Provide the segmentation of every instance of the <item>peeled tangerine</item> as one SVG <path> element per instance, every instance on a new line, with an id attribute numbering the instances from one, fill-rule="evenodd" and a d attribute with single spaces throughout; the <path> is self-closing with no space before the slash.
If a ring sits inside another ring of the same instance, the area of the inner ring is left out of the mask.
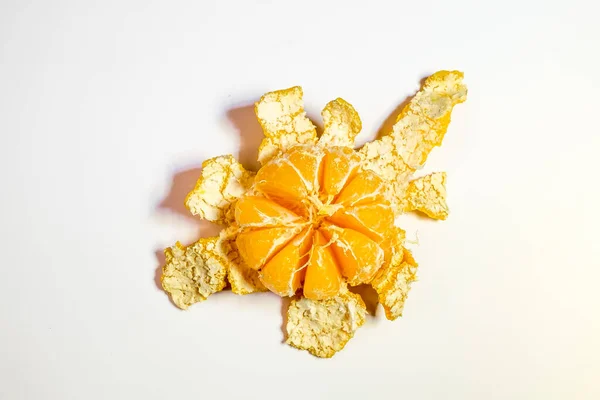
<path id="1" fill-rule="evenodd" d="M 347 282 L 352 286 L 370 282 L 384 262 L 384 239 L 393 226 L 394 216 L 389 203 L 384 198 L 384 182 L 373 172 L 360 170 L 359 158 L 352 149 L 342 147 L 296 146 L 271 160 L 258 171 L 253 189 L 236 203 L 235 220 L 241 231 L 237 237 L 236 244 L 242 258 L 250 268 L 259 271 L 260 280 L 268 289 L 282 296 L 293 296 L 300 288 L 307 299 L 322 300 L 337 296 Z"/>
<path id="2" fill-rule="evenodd" d="M 404 246 L 404 231 L 394 225 L 395 218 L 403 212 L 418 211 L 434 219 L 445 219 L 449 213 L 446 201 L 446 173 L 438 172 L 412 180 L 413 174 L 424 165 L 430 152 L 442 143 L 454 106 L 466 100 L 467 90 L 460 71 L 439 71 L 426 79 L 421 89 L 401 111 L 390 132 L 354 151 L 354 141 L 363 126 L 356 110 L 344 100 L 336 99 L 326 105 L 322 112 L 324 129 L 320 136 L 304 110 L 301 87 L 294 87 L 265 94 L 256 105 L 255 112 L 265 136 L 258 150 L 258 159 L 262 166 L 256 173 L 247 170 L 230 155 L 217 157 L 205 162 L 198 184 L 186 199 L 186 205 L 192 214 L 221 225 L 225 228 L 218 237 L 202 239 L 186 247 L 179 244 L 166 250 L 162 284 L 177 306 L 184 309 L 229 285 L 235 294 L 246 294 L 269 290 L 281 296 L 294 296 L 289 307 L 286 327 L 288 344 L 320 357 L 329 357 L 341 350 L 365 320 L 366 306 L 361 297 L 349 290 L 349 286 L 368 284 L 375 290 L 389 320 L 402 316 L 405 299 L 412 283 L 416 278 L 417 264 Z"/>

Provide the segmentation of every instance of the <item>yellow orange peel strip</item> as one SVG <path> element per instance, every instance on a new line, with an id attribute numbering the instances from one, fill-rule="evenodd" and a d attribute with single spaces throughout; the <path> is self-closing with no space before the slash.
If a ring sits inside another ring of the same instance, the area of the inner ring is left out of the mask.
<path id="1" fill-rule="evenodd" d="M 395 200 L 394 209 L 397 214 L 402 212 L 402 203 L 410 175 L 417 169 L 422 167 L 432 149 L 441 144 L 449 123 L 452 110 L 455 105 L 466 101 L 467 87 L 462 83 L 463 73 L 458 71 L 438 71 L 426 79 L 421 89 L 400 113 L 391 133 L 378 140 L 366 144 L 360 152 L 364 160 L 364 168 L 372 170 L 389 182 L 388 191 L 390 198 Z"/>
<path id="2" fill-rule="evenodd" d="M 258 160 L 263 164 L 279 153 L 295 145 L 316 143 L 316 129 L 312 122 L 306 117 L 302 98 L 303 94 L 301 87 L 297 86 L 287 89 L 279 90 L 265 94 L 255 105 L 255 112 L 264 132 L 265 136 L 258 150 Z"/>
<path id="3" fill-rule="evenodd" d="M 226 257 L 219 249 L 219 237 L 202 238 L 190 246 L 184 246 L 178 242 L 173 246 L 165 250 L 166 263 L 163 268 L 162 283 L 164 290 L 170 294 L 173 301 L 180 309 L 187 309 L 190 305 L 204 300 L 213 293 L 220 291 L 226 286 L 226 278 L 228 262 Z"/>
<path id="4" fill-rule="evenodd" d="M 185 202 L 186 206 L 193 215 L 197 215 L 206 220 L 226 225 L 234 220 L 232 206 L 238 198 L 244 194 L 251 186 L 254 180 L 254 173 L 248 171 L 231 155 L 225 155 L 206 160 L 202 166 L 202 174 L 195 187 L 187 196 Z"/>
<path id="5" fill-rule="evenodd" d="M 343 349 L 347 342 L 351 339 L 358 328 L 364 324 L 366 313 L 366 306 L 359 295 L 349 292 L 345 292 L 337 297 L 325 300 L 312 300 L 305 298 L 293 299 L 288 310 L 288 319 L 286 327 L 288 337 L 286 343 L 299 349 L 306 350 L 315 356 L 327 358 L 331 357 L 337 352 Z"/>
<path id="6" fill-rule="evenodd" d="M 379 300 L 385 310 L 386 318 L 390 320 L 394 320 L 402 315 L 404 304 L 411 286 L 412 282 L 416 281 L 416 274 L 418 265 L 414 260 L 411 253 L 405 249 L 403 257 L 396 257 L 389 263 L 379 270 L 377 274 L 371 283 L 372 286 L 378 294 Z"/>
<path id="7" fill-rule="evenodd" d="M 354 147 L 355 138 L 360 132 L 362 128 L 362 123 L 358 114 L 351 104 L 340 98 L 339 98 L 328 103 L 322 111 L 322 116 L 324 124 L 324 129 L 323 133 L 318 142 L 329 146 L 341 146 Z"/>
<path id="8" fill-rule="evenodd" d="M 446 201 L 446 172 L 438 172 L 414 180 L 409 183 L 406 193 L 406 198 L 405 211 L 419 211 L 434 219 L 443 220 L 447 218 L 449 210 Z"/>

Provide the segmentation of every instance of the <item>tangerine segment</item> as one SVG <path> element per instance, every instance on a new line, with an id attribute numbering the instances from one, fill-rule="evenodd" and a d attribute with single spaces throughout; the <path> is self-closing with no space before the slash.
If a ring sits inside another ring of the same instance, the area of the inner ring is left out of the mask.
<path id="1" fill-rule="evenodd" d="M 384 239 L 394 224 L 394 214 L 389 205 L 381 203 L 372 203 L 339 210 L 326 220 L 341 227 L 353 229 L 367 236 L 373 240 L 379 243 Z"/>
<path id="2" fill-rule="evenodd" d="M 338 227 L 334 225 L 327 225 L 322 228 L 322 232 L 333 242 L 331 247 L 336 258 L 342 274 L 347 280 L 350 285 L 355 286 L 362 283 L 369 283 L 383 263 L 385 258 L 383 250 L 378 244 L 367 236 L 357 231 L 351 229 Z"/>
<path id="3" fill-rule="evenodd" d="M 308 261 L 312 243 L 312 228 L 309 227 L 291 241 L 268 262 L 261 271 L 260 276 L 261 282 L 271 291 L 281 296 L 292 296 L 301 287 L 305 272 L 305 266 Z"/>
<path id="4" fill-rule="evenodd" d="M 288 227 L 276 227 L 245 231 L 238 234 L 236 241 L 239 253 L 248 266 L 253 269 L 257 270 L 267 263 L 271 257 L 272 257 L 297 235 L 299 231 L 299 227 L 290 228 Z"/>
<path id="5" fill-rule="evenodd" d="M 385 188 L 383 180 L 377 175 L 371 171 L 363 171 L 355 176 L 341 191 L 334 202 L 348 207 L 375 202 L 384 202 L 385 200 L 384 194 Z"/>
<path id="6" fill-rule="evenodd" d="M 288 160 L 295 169 L 303 181 L 304 186 L 309 193 L 316 193 L 319 189 L 319 178 L 322 161 L 324 155 L 322 151 L 314 148 L 310 150 L 303 146 L 299 146 L 289 151 L 287 156 Z"/>
<path id="7" fill-rule="evenodd" d="M 333 197 L 339 193 L 346 184 L 356 173 L 361 161 L 360 157 L 352 148 L 346 147 L 334 147 L 326 150 L 326 154 L 324 158 L 322 185 L 322 191 L 325 195 Z"/>
<path id="8" fill-rule="evenodd" d="M 297 169 L 285 158 L 277 158 L 260 169 L 255 178 L 255 188 L 264 194 L 274 198 L 283 199 L 301 199 L 307 196 L 308 192 L 302 178 L 299 174 Z"/>
<path id="9" fill-rule="evenodd" d="M 302 221 L 301 217 L 282 206 L 266 198 L 258 196 L 245 196 L 238 200 L 235 207 L 235 219 L 239 226 L 243 227 L 256 226 L 264 227 L 281 226 L 288 226 L 298 223 Z"/>
<path id="10" fill-rule="evenodd" d="M 304 297 L 314 300 L 321 300 L 334 297 L 340 292 L 342 282 L 342 278 L 332 251 L 328 245 L 328 241 L 320 231 L 316 231 L 314 235 L 312 248 L 304 282 Z"/>

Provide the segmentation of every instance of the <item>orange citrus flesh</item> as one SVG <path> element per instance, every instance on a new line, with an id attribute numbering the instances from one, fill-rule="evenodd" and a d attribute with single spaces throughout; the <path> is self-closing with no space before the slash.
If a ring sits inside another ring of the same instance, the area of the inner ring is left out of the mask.
<path id="1" fill-rule="evenodd" d="M 342 277 L 338 269 L 338 265 L 328 240 L 318 229 L 314 234 L 313 245 L 305 276 L 303 292 L 305 297 L 315 300 L 321 300 L 333 297 L 339 293 L 342 282 Z"/>
<path id="2" fill-rule="evenodd" d="M 270 290 L 282 296 L 292 296 L 301 286 L 305 271 L 305 267 L 309 259 L 312 245 L 312 227 L 307 228 L 284 247 L 263 267 L 260 274 L 260 278 L 263 284 Z"/>
<path id="3" fill-rule="evenodd" d="M 291 228 L 283 227 L 268 228 L 244 231 L 238 234 L 236 241 L 237 246 L 240 254 L 248 266 L 257 270 L 263 267 L 267 261 L 271 258 L 289 242 L 295 237 L 299 230 L 295 227 Z"/>
<path id="4" fill-rule="evenodd" d="M 323 170 L 322 189 L 323 193 L 329 196 L 333 196 L 339 193 L 349 179 L 355 175 L 360 162 L 360 157 L 350 148 L 342 147 L 330 149 L 325 156 L 323 163 L 324 165 Z"/>
<path id="5" fill-rule="evenodd" d="M 352 206 L 364 204 L 385 202 L 384 191 L 385 191 L 384 182 L 376 174 L 371 171 L 365 171 L 356 176 L 346 184 L 336 197 L 335 203 L 347 206 Z"/>
<path id="6" fill-rule="evenodd" d="M 301 217 L 284 207 L 264 197 L 256 196 L 247 196 L 239 199 L 236 205 L 235 212 L 235 219 L 240 227 L 246 227 L 253 226 L 262 227 L 285 226 L 293 225 L 302 221 Z"/>
<path id="7" fill-rule="evenodd" d="M 315 146 L 297 146 L 267 163 L 257 173 L 254 186 L 235 205 L 235 218 L 240 230 L 236 241 L 241 257 L 250 268 L 260 271 L 260 279 L 267 288 L 281 296 L 292 296 L 301 288 L 307 298 L 319 300 L 336 297 L 346 281 L 349 285 L 368 284 L 383 263 L 389 241 L 385 239 L 394 232 L 394 215 L 384 193 L 384 183 L 374 172 L 360 170 L 360 157 L 349 147 L 332 147 L 325 149 Z"/>
<path id="8" fill-rule="evenodd" d="M 302 178 L 287 159 L 275 159 L 260 169 L 257 174 L 255 180 L 255 189 L 264 196 L 271 199 L 301 215 L 305 214 L 304 200 L 308 195 L 308 191 Z"/>
<path id="9" fill-rule="evenodd" d="M 296 168 L 297 172 L 302 179 L 305 187 L 309 193 L 313 193 L 319 188 L 320 168 L 324 154 L 319 151 L 303 151 L 302 146 L 291 150 L 288 154 L 288 159 L 291 165 L 292 165 Z"/>
<path id="10" fill-rule="evenodd" d="M 379 243 L 387 236 L 394 224 L 394 215 L 391 209 L 387 204 L 379 203 L 373 203 L 347 208 L 342 208 L 330 217 L 327 218 L 327 221 L 341 227 L 353 229 L 367 236 L 371 239 Z"/>
<path id="11" fill-rule="evenodd" d="M 370 282 L 384 261 L 384 251 L 378 244 L 367 236 L 357 231 L 347 228 L 343 228 L 333 225 L 326 225 L 322 230 L 329 238 L 333 242 L 331 246 L 334 254 L 338 262 L 342 274 L 347 280 L 350 285 L 357 285 Z"/>

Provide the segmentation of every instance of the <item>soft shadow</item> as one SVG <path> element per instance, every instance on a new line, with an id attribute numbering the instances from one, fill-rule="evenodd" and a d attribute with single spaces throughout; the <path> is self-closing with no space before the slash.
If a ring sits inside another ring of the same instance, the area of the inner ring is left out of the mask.
<path id="1" fill-rule="evenodd" d="M 324 128 L 322 121 L 321 115 L 314 115 L 311 113 L 307 112 L 307 118 L 312 122 L 316 129 L 317 135 L 319 137 L 323 134 Z"/>
<path id="2" fill-rule="evenodd" d="M 376 135 L 375 139 L 380 139 L 380 138 L 389 134 L 392 132 L 393 125 L 397 122 L 397 118 L 400 113 L 404 108 L 414 97 L 414 95 L 408 97 L 393 110 L 384 121 L 379 128 Z"/>
<path id="3" fill-rule="evenodd" d="M 192 216 L 185 206 L 185 199 L 188 193 L 193 190 L 198 179 L 200 178 L 202 169 L 201 167 L 193 167 L 179 172 L 178 172 L 173 176 L 171 188 L 167 196 L 162 200 L 158 206 L 158 210 L 168 210 L 184 217 L 198 221 L 198 219 Z"/>
<path id="4" fill-rule="evenodd" d="M 161 280 L 162 274 L 162 267 L 165 263 L 165 259 L 164 250 L 156 250 L 155 253 L 156 258 L 159 265 L 155 271 L 155 283 L 158 288 L 162 290 L 162 284 Z"/>
<path id="5" fill-rule="evenodd" d="M 281 309 L 282 323 L 280 328 L 282 333 L 283 338 L 282 343 L 284 343 L 287 341 L 288 337 L 286 326 L 287 326 L 288 312 L 289 307 L 293 298 L 289 297 L 282 297 L 281 300 Z"/>
<path id="6" fill-rule="evenodd" d="M 191 221 L 198 227 L 199 233 L 198 237 L 207 237 L 216 235 L 220 232 L 221 227 L 209 221 L 201 219 L 197 216 L 192 215 L 185 205 L 185 199 L 189 192 L 193 190 L 199 177 L 200 179 L 202 167 L 192 167 L 192 168 L 180 171 L 174 175 L 169 193 L 160 203 L 157 207 L 158 211 L 164 210 L 182 216 Z"/>
<path id="7" fill-rule="evenodd" d="M 368 284 L 363 284 L 354 287 L 350 287 L 350 291 L 360 296 L 366 305 L 367 311 L 370 315 L 375 316 L 377 308 L 378 302 L 378 294 L 372 286 Z"/>
<path id="8" fill-rule="evenodd" d="M 227 117 L 233 124 L 238 131 L 240 137 L 240 141 L 238 159 L 243 166 L 247 169 L 256 171 L 260 166 L 257 160 L 258 154 L 258 148 L 264 136 L 262 129 L 256 117 L 254 110 L 254 103 L 234 108 L 227 110 Z"/>

